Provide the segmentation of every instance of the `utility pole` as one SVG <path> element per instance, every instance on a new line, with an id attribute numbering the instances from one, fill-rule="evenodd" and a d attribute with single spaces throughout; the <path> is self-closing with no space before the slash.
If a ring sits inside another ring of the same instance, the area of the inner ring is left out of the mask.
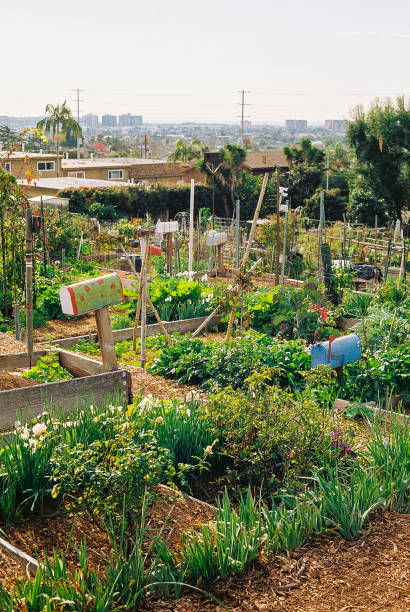
<path id="1" fill-rule="evenodd" d="M 147 159 L 148 144 L 147 140 L 147 136 L 148 135 L 144 134 L 144 159 Z"/>
<path id="2" fill-rule="evenodd" d="M 82 92 L 85 90 L 81 90 L 78 88 L 74 90 L 71 90 L 76 92 L 76 99 L 72 101 L 76 102 L 77 120 L 78 125 L 80 121 L 80 102 L 84 102 L 80 98 L 80 92 Z M 80 137 L 77 137 L 77 159 L 80 159 L 80 151 L 81 141 Z"/>
<path id="3" fill-rule="evenodd" d="M 240 117 L 241 121 L 241 140 L 243 145 L 244 143 L 244 119 L 249 117 L 245 115 L 245 106 L 249 106 L 249 104 L 245 104 L 245 94 L 250 93 L 250 91 L 244 90 L 238 90 L 241 95 L 241 102 L 239 103 L 241 107 L 241 113 Z"/>
<path id="4" fill-rule="evenodd" d="M 327 165 L 326 182 L 326 191 L 328 191 L 329 187 L 329 177 L 330 159 L 329 150 L 327 153 Z"/>
<path id="5" fill-rule="evenodd" d="M 281 200 L 280 185 L 280 173 L 278 167 L 276 170 L 276 182 L 277 186 L 276 201 L 276 225 L 275 248 L 275 277 L 274 282 L 275 286 L 279 285 L 280 278 L 279 277 L 279 268 L 280 264 L 279 260 L 280 256 L 280 204 Z"/>

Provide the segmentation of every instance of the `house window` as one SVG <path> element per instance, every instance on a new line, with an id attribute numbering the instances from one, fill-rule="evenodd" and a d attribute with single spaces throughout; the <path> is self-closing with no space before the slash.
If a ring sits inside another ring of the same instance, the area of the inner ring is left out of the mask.
<path id="1" fill-rule="evenodd" d="M 122 170 L 108 170 L 108 179 L 123 179 L 124 171 Z"/>
<path id="2" fill-rule="evenodd" d="M 11 173 L 11 163 L 9 162 L 5 162 L 4 168 L 6 172 Z"/>
<path id="3" fill-rule="evenodd" d="M 53 161 L 43 161 L 41 162 L 37 162 L 37 170 L 38 172 L 47 171 L 54 171 L 55 169 L 55 162 Z"/>
<path id="4" fill-rule="evenodd" d="M 68 177 L 83 178 L 85 178 L 85 171 L 79 171 L 75 172 L 68 172 Z"/>

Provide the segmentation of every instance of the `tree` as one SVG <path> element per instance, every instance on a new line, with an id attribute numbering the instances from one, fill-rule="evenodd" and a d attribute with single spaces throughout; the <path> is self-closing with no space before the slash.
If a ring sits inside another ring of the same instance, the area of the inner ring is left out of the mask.
<path id="1" fill-rule="evenodd" d="M 60 143 L 66 140 L 69 131 L 73 137 L 78 138 L 82 137 L 82 129 L 72 116 L 71 112 L 65 101 L 60 105 L 54 106 L 50 104 L 47 105 L 45 110 L 46 116 L 38 122 L 37 127 L 41 131 L 51 135 L 52 140 L 56 141 L 57 153 L 57 176 L 60 177 L 59 151 Z"/>
<path id="2" fill-rule="evenodd" d="M 362 178 L 377 200 L 385 200 L 389 213 L 393 219 L 400 218 L 402 209 L 410 204 L 410 103 L 406 103 L 404 97 L 398 97 L 395 105 L 388 99 L 382 103 L 376 100 L 366 114 L 361 106 L 356 107 L 353 113 L 353 120 L 348 122 L 347 139 L 354 151 L 357 159 L 357 172 Z"/>
<path id="3" fill-rule="evenodd" d="M 290 165 L 290 170 L 288 176 L 288 184 L 289 190 L 288 194 L 291 200 L 293 208 L 303 205 L 307 199 L 311 198 L 320 185 L 323 174 L 325 154 L 321 149 L 314 147 L 309 139 L 302 139 L 300 143 L 299 147 L 284 147 L 283 151 Z"/>
<path id="4" fill-rule="evenodd" d="M 352 190 L 347 210 L 347 216 L 349 221 L 356 223 L 361 223 L 369 226 L 373 226 L 375 221 L 375 215 L 378 215 L 378 226 L 384 226 L 388 221 L 388 207 L 385 200 L 377 196 L 371 188 L 365 184 L 357 184 Z"/>
<path id="5" fill-rule="evenodd" d="M 181 137 L 176 143 L 176 148 L 174 152 L 169 156 L 169 160 L 174 161 L 179 161 L 186 162 L 199 159 L 201 156 L 204 148 L 202 144 L 199 140 L 194 140 L 187 146 L 184 141 Z"/>
<path id="6" fill-rule="evenodd" d="M 5 126 L 0 126 L 0 143 L 2 146 L 2 148 L 9 149 L 13 144 L 17 137 L 17 134 L 10 129 L 9 127 L 4 125 Z"/>
<path id="7" fill-rule="evenodd" d="M 243 177 L 242 169 L 242 165 L 246 158 L 246 150 L 238 145 L 227 144 L 224 148 L 219 151 L 223 156 L 222 161 L 214 171 L 202 156 L 198 162 L 197 167 L 200 171 L 205 173 L 212 184 L 217 187 L 224 202 L 225 212 L 226 217 L 230 217 L 235 205 L 236 195 L 236 191 Z"/>

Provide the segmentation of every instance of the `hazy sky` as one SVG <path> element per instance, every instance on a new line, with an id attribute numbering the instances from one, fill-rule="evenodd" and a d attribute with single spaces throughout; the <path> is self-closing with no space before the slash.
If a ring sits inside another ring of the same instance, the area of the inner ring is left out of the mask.
<path id="1" fill-rule="evenodd" d="M 57 103 L 74 98 L 73 88 L 83 88 L 81 112 L 142 114 L 145 121 L 238 121 L 240 95 L 237 90 L 246 89 L 247 114 L 253 122 L 274 122 L 289 118 L 316 120 L 347 117 L 351 107 L 358 103 L 366 105 L 376 96 L 410 94 L 410 0 L 202 0 L 198 2 L 183 0 L 64 0 L 0 0 L 2 54 L 0 90 L 0 115 L 40 115 L 47 103 Z"/>

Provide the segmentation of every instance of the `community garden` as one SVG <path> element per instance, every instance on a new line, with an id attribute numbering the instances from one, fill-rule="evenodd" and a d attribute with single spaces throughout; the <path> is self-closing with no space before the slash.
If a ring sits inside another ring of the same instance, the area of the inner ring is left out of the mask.
<path id="1" fill-rule="evenodd" d="M 65 194 L 76 201 L 77 213 L 41 208 L 30 213 L 30 204 L 3 172 L 1 234 L 0 406 L 3 406 L 0 458 L 0 609 L 5 611 L 234 610 L 406 610 L 409 600 L 410 431 L 409 427 L 410 325 L 410 289 L 407 266 L 408 240 L 395 226 L 381 228 L 343 221 L 325 223 L 323 206 L 315 223 L 298 211 L 280 209 L 280 181 L 278 176 L 273 209 L 258 219 L 269 177 L 256 181 L 257 201 L 251 223 L 241 220 L 240 210 L 231 220 L 218 217 L 206 206 L 179 215 L 176 222 L 150 217 L 99 220 L 101 194 Z M 20 405 L 16 398 L 33 397 L 35 388 L 42 390 L 41 399 Z M 69 291 L 71 312 L 61 295 Z M 87 205 L 94 206 L 92 219 L 85 213 Z M 87 308 L 87 291 L 95 299 Z"/>

